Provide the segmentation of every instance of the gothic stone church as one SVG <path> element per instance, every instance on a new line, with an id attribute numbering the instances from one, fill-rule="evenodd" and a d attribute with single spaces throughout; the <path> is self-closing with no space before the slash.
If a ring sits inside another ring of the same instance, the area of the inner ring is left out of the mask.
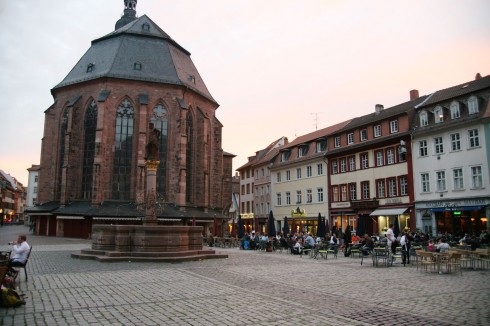
<path id="1" fill-rule="evenodd" d="M 51 90 L 55 102 L 45 111 L 45 122 L 39 176 L 38 205 L 26 211 L 35 225 L 35 233 L 42 235 L 76 237 L 90 237 L 92 223 L 121 224 L 140 224 L 145 211 L 146 176 L 145 165 L 145 148 L 151 122 L 160 132 L 159 162 L 156 181 L 157 203 L 156 212 L 159 224 L 202 225 L 204 232 L 221 233 L 227 220 L 227 212 L 231 202 L 232 155 L 222 150 L 222 125 L 216 116 L 217 103 L 208 90 L 190 57 L 190 53 L 168 35 L 146 15 L 136 17 L 136 0 L 125 0 L 124 16 L 116 22 L 115 31 L 93 41 L 91 46 L 64 79 Z"/>

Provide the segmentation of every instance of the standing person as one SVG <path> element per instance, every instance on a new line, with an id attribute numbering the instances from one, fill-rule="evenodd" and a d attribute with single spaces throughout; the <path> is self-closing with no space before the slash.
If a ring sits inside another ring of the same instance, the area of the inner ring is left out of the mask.
<path id="1" fill-rule="evenodd" d="M 344 242 L 344 252 L 347 253 L 347 250 L 352 237 L 351 230 L 351 226 L 349 225 L 347 225 L 343 238 Z"/>
<path id="2" fill-rule="evenodd" d="M 408 232 L 404 232 L 402 236 L 400 242 L 401 247 L 402 245 L 402 260 L 403 264 L 410 264 L 410 252 L 411 242 L 412 240 L 410 235 Z"/>
<path id="3" fill-rule="evenodd" d="M 394 234 L 393 228 L 394 226 L 393 224 L 389 224 L 389 228 L 386 233 L 387 242 L 388 248 L 391 248 L 392 253 L 395 254 L 396 252 L 396 238 Z"/>

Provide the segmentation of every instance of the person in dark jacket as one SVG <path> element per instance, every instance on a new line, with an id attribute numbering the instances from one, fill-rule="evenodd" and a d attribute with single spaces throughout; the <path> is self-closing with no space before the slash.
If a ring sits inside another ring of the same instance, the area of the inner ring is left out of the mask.
<path id="1" fill-rule="evenodd" d="M 345 230 L 343 238 L 344 242 L 344 249 L 347 254 L 347 252 L 348 248 L 351 241 L 352 236 L 351 231 L 351 227 L 352 226 L 348 225 Z"/>

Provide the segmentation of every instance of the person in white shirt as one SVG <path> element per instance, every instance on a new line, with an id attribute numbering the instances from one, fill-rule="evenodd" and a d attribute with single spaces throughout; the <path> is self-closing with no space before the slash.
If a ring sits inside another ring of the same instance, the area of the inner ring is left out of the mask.
<path id="1" fill-rule="evenodd" d="M 293 248 L 293 252 L 296 254 L 301 254 L 303 247 L 300 241 L 297 241 L 294 246 Z"/>
<path id="2" fill-rule="evenodd" d="M 27 260 L 30 249 L 30 247 L 26 241 L 26 235 L 18 235 L 17 241 L 13 241 L 12 251 L 11 255 L 12 255 L 9 261 L 9 274 L 17 276 L 17 271 L 14 270 L 13 267 L 20 266 L 24 266 Z"/>
<path id="3" fill-rule="evenodd" d="M 17 241 L 13 241 L 12 244 L 13 244 L 12 251 L 13 255 L 11 258 L 11 264 L 19 264 L 17 263 L 23 264 L 26 262 L 30 247 L 26 241 L 26 236 L 24 235 L 19 235 Z"/>
<path id="4" fill-rule="evenodd" d="M 445 238 L 441 238 L 436 246 L 436 250 L 437 250 L 441 253 L 446 253 L 448 252 L 450 247 L 448 243 L 447 243 Z"/>
<path id="5" fill-rule="evenodd" d="M 396 238 L 393 231 L 393 224 L 389 224 L 389 228 L 386 233 L 387 242 L 388 248 L 391 248 L 392 253 L 395 254 L 396 252 Z"/>

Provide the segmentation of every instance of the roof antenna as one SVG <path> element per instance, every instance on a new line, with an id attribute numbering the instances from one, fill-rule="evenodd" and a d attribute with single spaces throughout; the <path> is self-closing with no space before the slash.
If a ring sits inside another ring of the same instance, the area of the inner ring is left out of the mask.
<path id="1" fill-rule="evenodd" d="M 315 115 L 315 119 L 314 117 L 315 123 L 315 130 L 318 130 L 318 114 L 322 113 L 320 112 L 313 112 L 309 114 L 314 115 Z"/>

